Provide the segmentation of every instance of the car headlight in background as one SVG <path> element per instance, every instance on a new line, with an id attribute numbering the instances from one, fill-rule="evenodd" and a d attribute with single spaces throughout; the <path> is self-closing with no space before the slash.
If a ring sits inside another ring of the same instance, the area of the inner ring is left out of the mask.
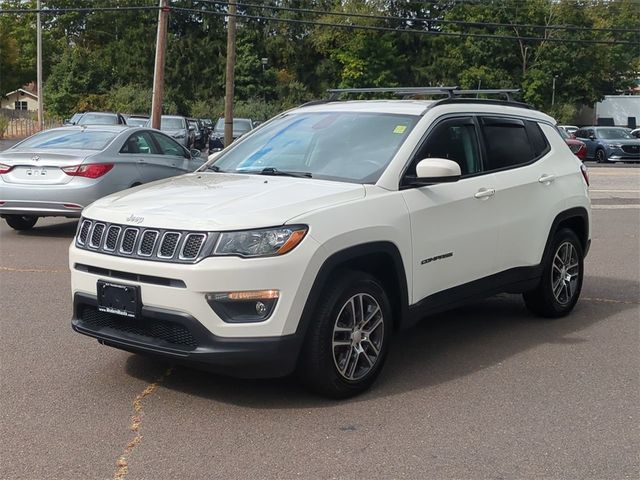
<path id="1" fill-rule="evenodd" d="M 308 231 L 308 227 L 297 225 L 264 229 L 233 232 L 223 232 L 221 233 L 214 249 L 213 255 L 233 255 L 245 257 L 260 257 L 282 255 L 294 249 L 302 240 Z"/>
<path id="2" fill-rule="evenodd" d="M 622 148 L 622 144 L 618 143 L 606 143 L 605 145 L 610 148 Z"/>

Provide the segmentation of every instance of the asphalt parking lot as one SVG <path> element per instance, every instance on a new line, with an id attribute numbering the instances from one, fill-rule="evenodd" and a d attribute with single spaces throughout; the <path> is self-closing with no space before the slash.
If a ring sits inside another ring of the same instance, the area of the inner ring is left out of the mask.
<path id="1" fill-rule="evenodd" d="M 0 380 L 2 478 L 19 479 L 52 479 L 349 478 L 512 479 L 516 478 L 609 479 L 638 478 L 640 375 L 640 167 L 591 167 L 593 210 L 592 249 L 586 261 L 586 277 L 581 300 L 570 317 L 544 322 L 528 314 L 519 296 L 501 295 L 430 319 L 396 337 L 386 368 L 371 392 L 341 403 L 313 397 L 291 380 L 248 381 L 231 379 L 166 364 L 103 346 L 70 330 L 71 301 L 66 253 L 77 223 L 66 219 L 42 219 L 32 231 L 18 233 L 0 224 Z"/>

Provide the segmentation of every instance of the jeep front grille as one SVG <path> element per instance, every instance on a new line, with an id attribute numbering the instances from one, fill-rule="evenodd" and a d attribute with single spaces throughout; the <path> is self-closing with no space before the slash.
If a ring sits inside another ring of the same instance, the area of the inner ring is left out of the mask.
<path id="1" fill-rule="evenodd" d="M 75 242 L 78 248 L 106 254 L 140 259 L 180 263 L 195 263 L 203 258 L 203 253 L 211 249 L 219 234 L 207 232 L 179 231 L 121 225 L 82 219 Z"/>

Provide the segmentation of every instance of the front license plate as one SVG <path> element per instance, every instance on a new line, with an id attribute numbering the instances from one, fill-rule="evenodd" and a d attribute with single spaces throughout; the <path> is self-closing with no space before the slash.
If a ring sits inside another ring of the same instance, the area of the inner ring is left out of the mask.
<path id="1" fill-rule="evenodd" d="M 97 280 L 97 292 L 98 310 L 105 312 L 133 318 L 137 317 L 140 311 L 140 294 L 138 286 L 115 284 L 101 280 Z"/>

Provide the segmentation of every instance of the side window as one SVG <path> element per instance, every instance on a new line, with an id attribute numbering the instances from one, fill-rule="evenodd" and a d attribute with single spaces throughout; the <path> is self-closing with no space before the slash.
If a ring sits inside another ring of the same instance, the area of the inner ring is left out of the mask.
<path id="1" fill-rule="evenodd" d="M 528 163 L 536 158 L 536 153 L 527 133 L 524 121 L 518 119 L 494 117 L 482 117 L 481 122 L 487 155 L 485 169 L 489 171 L 512 167 Z"/>
<path id="2" fill-rule="evenodd" d="M 578 129 L 575 133 L 576 138 L 586 138 L 586 134 L 585 130 L 581 129 Z"/>
<path id="3" fill-rule="evenodd" d="M 545 154 L 550 150 L 550 146 L 540 126 L 537 122 L 531 121 L 526 121 L 526 127 L 528 135 L 530 139 L 533 150 L 536 158 L 540 157 Z"/>
<path id="4" fill-rule="evenodd" d="M 148 132 L 137 132 L 130 136 L 124 144 L 119 153 L 136 154 L 157 154 L 158 152 Z"/>
<path id="5" fill-rule="evenodd" d="M 183 157 L 187 156 L 186 150 L 174 140 L 162 134 L 156 133 L 154 131 L 153 135 L 158 144 L 160 148 L 160 154 L 165 155 L 179 156 Z"/>
<path id="6" fill-rule="evenodd" d="M 441 122 L 431 131 L 428 137 L 417 153 L 407 173 L 415 176 L 417 162 L 427 158 L 442 158 L 452 160 L 459 164 L 462 175 L 473 174 L 482 171 L 478 143 L 478 138 L 475 125 L 471 117 L 450 118 Z"/>

